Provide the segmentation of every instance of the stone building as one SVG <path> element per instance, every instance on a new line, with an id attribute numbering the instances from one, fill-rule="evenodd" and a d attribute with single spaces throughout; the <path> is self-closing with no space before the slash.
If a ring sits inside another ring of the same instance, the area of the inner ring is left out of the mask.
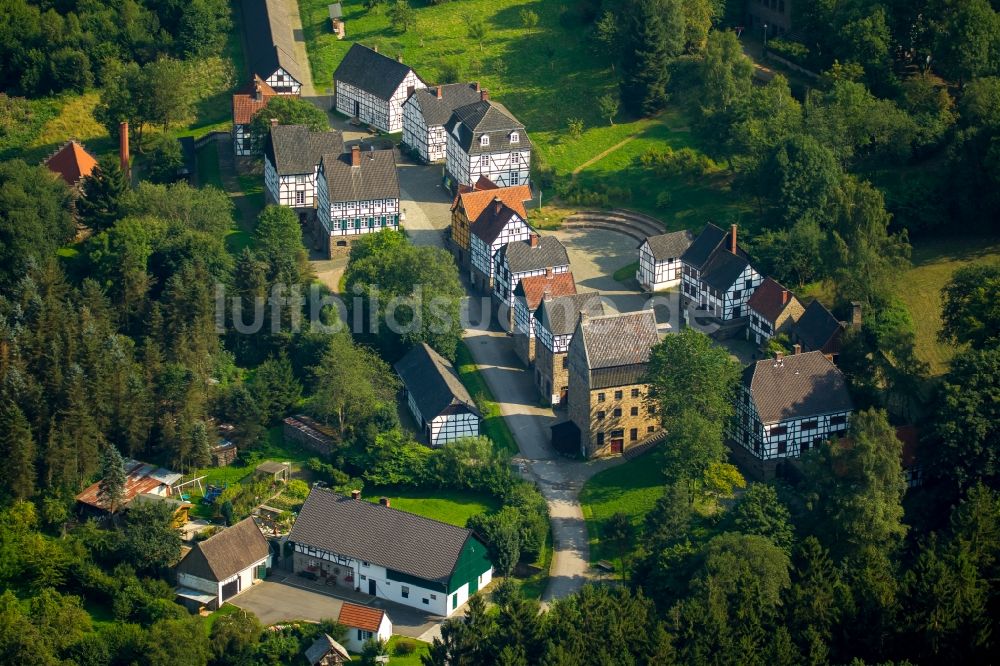
<path id="1" fill-rule="evenodd" d="M 595 317 L 605 314 L 599 291 L 580 294 L 543 299 L 532 319 L 536 340 L 534 381 L 540 393 L 554 405 L 565 402 L 569 389 L 568 364 L 568 351 L 570 343 L 582 313 Z"/>
<path id="2" fill-rule="evenodd" d="M 576 294 L 576 286 L 572 272 L 556 274 L 548 270 L 544 275 L 528 277 L 521 280 L 514 292 L 514 323 L 513 334 L 515 351 L 524 364 L 530 368 L 535 359 L 536 336 L 533 324 L 534 314 L 543 300 Z"/>

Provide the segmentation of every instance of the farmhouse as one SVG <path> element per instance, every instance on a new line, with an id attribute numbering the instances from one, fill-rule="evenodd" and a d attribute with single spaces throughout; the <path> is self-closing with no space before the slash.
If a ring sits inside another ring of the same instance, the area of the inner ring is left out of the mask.
<path id="1" fill-rule="evenodd" d="M 181 480 L 183 475 L 154 465 L 135 460 L 127 459 L 125 463 L 126 482 L 122 499 L 116 511 L 127 506 L 135 498 L 140 495 L 147 494 L 169 497 L 173 495 L 172 487 Z M 75 498 L 82 511 L 92 514 L 102 515 L 107 513 L 109 508 L 98 498 L 99 482 L 95 482 L 79 494 Z"/>
<path id="2" fill-rule="evenodd" d="M 500 199 L 504 205 L 511 209 L 523 220 L 527 221 L 527 213 L 523 203 L 531 198 L 530 189 L 524 185 L 500 188 L 486 178 L 482 176 L 473 186 L 461 186 L 451 206 L 451 226 L 450 230 L 452 250 L 460 267 L 471 268 L 470 244 L 471 240 L 470 228 L 489 205 Z"/>
<path id="3" fill-rule="evenodd" d="M 245 35 L 245 43 L 248 49 L 247 57 L 252 75 L 258 76 L 278 94 L 289 95 L 300 95 L 303 78 L 303 63 L 299 63 L 295 57 L 295 37 L 284 6 L 279 0 L 243 0 L 242 7 Z"/>
<path id="4" fill-rule="evenodd" d="M 532 234 L 525 218 L 518 214 L 515 209 L 505 204 L 501 198 L 497 197 L 483 209 L 472 225 L 469 244 L 470 261 L 471 265 L 470 279 L 475 286 L 484 293 L 490 293 L 493 286 L 496 256 L 501 249 L 514 241 L 528 241 Z"/>
<path id="5" fill-rule="evenodd" d="M 416 89 L 425 88 L 425 84 L 410 67 L 403 64 L 401 58 L 393 59 L 355 42 L 351 47 L 333 74 L 335 89 L 335 110 L 385 132 L 393 133 L 403 130 L 403 104 Z"/>
<path id="6" fill-rule="evenodd" d="M 635 312 L 595 317 L 581 316 L 569 346 L 569 369 L 568 414 L 580 435 L 580 451 L 586 458 L 623 453 L 659 430 L 659 421 L 654 408 L 647 403 L 648 385 L 644 381 L 651 348 L 658 342 L 655 317 L 652 309 Z"/>
<path id="7" fill-rule="evenodd" d="M 771 278 L 766 278 L 747 301 L 749 324 L 747 331 L 747 339 L 752 340 L 759 345 L 780 334 L 789 334 L 805 310 L 800 301 L 786 288 Z"/>
<path id="8" fill-rule="evenodd" d="M 479 101 L 481 97 L 479 84 L 478 82 L 440 85 L 427 88 L 418 88 L 403 104 L 403 143 L 410 147 L 423 161 L 428 163 L 445 161 L 447 149 L 447 136 L 445 125 L 457 108 Z"/>
<path id="9" fill-rule="evenodd" d="M 392 624 L 385 610 L 367 606 L 362 606 L 347 602 L 344 602 L 341 607 L 337 622 L 348 629 L 346 647 L 356 653 L 360 653 L 364 646 L 365 642 L 371 638 L 387 641 L 392 637 Z"/>
<path id="10" fill-rule="evenodd" d="M 327 634 L 324 633 L 319 636 L 305 652 L 305 657 L 310 666 L 338 666 L 351 660 L 349 653 L 343 646 Z"/>
<path id="11" fill-rule="evenodd" d="M 264 174 L 266 201 L 270 203 L 294 208 L 302 217 L 309 211 L 314 211 L 319 167 L 323 155 L 330 153 L 339 153 L 343 151 L 343 141 L 341 133 L 336 131 L 313 131 L 304 125 L 281 125 L 273 124 L 265 149 Z"/>
<path id="12" fill-rule="evenodd" d="M 541 237 L 533 232 L 527 240 L 512 242 L 502 247 L 495 257 L 495 278 L 493 288 L 493 297 L 497 304 L 501 317 L 508 329 L 513 325 L 514 291 L 521 279 L 533 276 L 545 275 L 549 273 L 558 274 L 569 272 L 569 259 L 566 249 L 559 240 L 551 236 Z"/>
<path id="13" fill-rule="evenodd" d="M 445 172 L 449 187 L 457 190 L 458 185 L 470 185 L 483 176 L 499 186 L 529 185 L 531 146 L 523 125 L 502 105 L 489 100 L 488 90 L 481 90 L 480 101 L 457 108 L 446 123 L 447 141 Z"/>
<path id="14" fill-rule="evenodd" d="M 737 227 L 733 224 L 728 234 L 710 222 L 682 255 L 682 313 L 686 319 L 690 314 L 687 310 L 692 306 L 725 322 L 746 316 L 746 302 L 763 279 L 749 263 L 746 253 L 737 246 Z"/>
<path id="15" fill-rule="evenodd" d="M 751 365 L 744 371 L 737 398 L 732 438 L 735 442 L 734 451 L 751 471 L 763 479 L 773 475 L 777 464 L 786 459 L 799 457 L 804 452 L 828 440 L 844 436 L 853 405 L 844 376 L 822 352 L 814 351 L 789 355 L 778 353 L 772 358 L 759 361 Z"/>
<path id="16" fill-rule="evenodd" d="M 493 572 L 486 546 L 472 531 L 391 508 L 387 499 L 378 504 L 362 501 L 359 491 L 353 491 L 349 498 L 324 489 L 313 489 L 302 508 L 289 536 L 294 545 L 293 565 L 296 572 L 308 571 L 325 579 L 334 578 L 336 583 L 376 597 L 411 606 L 439 616 L 449 616 L 491 581 Z"/>
<path id="17" fill-rule="evenodd" d="M 398 230 L 401 219 L 399 200 L 400 196 L 393 150 L 374 150 L 362 151 L 358 145 L 353 145 L 349 153 L 325 154 L 320 162 L 318 180 L 318 211 L 317 242 L 323 239 L 322 246 L 331 256 L 337 252 L 347 252 L 352 241 L 364 235 L 387 229 Z"/>
<path id="18" fill-rule="evenodd" d="M 849 325 L 845 322 L 840 322 L 819 300 L 814 300 L 805 309 L 792 331 L 792 340 L 801 345 L 804 351 L 820 351 L 835 362 L 839 356 L 843 336 Z M 861 308 L 860 303 L 853 302 L 852 307 L 852 319 L 849 326 L 856 329 L 861 327 Z"/>
<path id="19" fill-rule="evenodd" d="M 534 313 L 544 299 L 576 294 L 576 285 L 572 272 L 568 272 L 556 274 L 548 269 L 544 275 L 526 277 L 520 281 L 514 291 L 514 350 L 527 367 L 535 360 L 535 332 L 533 324 Z"/>
<path id="20" fill-rule="evenodd" d="M 71 187 L 76 187 L 84 177 L 90 175 L 98 164 L 97 159 L 86 150 L 81 143 L 75 140 L 70 140 L 57 151 L 44 161 L 44 165 L 51 171 L 59 176 Z"/>
<path id="21" fill-rule="evenodd" d="M 256 73 L 250 82 L 235 93 L 232 98 L 233 136 L 234 154 L 238 156 L 249 156 L 253 154 L 255 149 L 250 132 L 250 124 L 255 114 L 266 106 L 269 100 L 278 94 L 265 82 Z"/>
<path id="22" fill-rule="evenodd" d="M 269 544 L 252 518 L 247 518 L 201 542 L 195 542 L 192 548 L 176 566 L 177 587 L 176 596 L 194 612 L 201 606 L 215 611 L 225 602 L 266 577 L 271 561 Z"/>
<path id="23" fill-rule="evenodd" d="M 408 406 L 421 431 L 430 445 L 436 447 L 458 439 L 479 436 L 481 416 L 466 388 L 461 382 L 452 364 L 425 343 L 421 342 L 414 347 L 394 366 L 403 383 Z"/>
<path id="24" fill-rule="evenodd" d="M 532 321 L 536 339 L 535 371 L 534 379 L 540 393 L 555 405 L 566 402 L 569 388 L 568 359 L 568 349 L 575 330 L 582 314 L 586 314 L 590 317 L 597 317 L 605 314 L 599 291 L 581 294 L 544 298 L 533 315 Z"/>
<path id="25" fill-rule="evenodd" d="M 693 237 L 689 231 L 684 230 L 648 237 L 639 247 L 639 267 L 636 274 L 636 279 L 645 290 L 653 292 L 661 291 L 679 285 L 682 277 L 682 269 L 681 256 L 692 243 Z"/>

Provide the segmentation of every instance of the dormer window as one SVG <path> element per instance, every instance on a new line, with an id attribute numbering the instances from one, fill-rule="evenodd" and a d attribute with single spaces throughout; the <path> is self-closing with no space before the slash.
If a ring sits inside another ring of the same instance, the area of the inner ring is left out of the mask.
<path id="1" fill-rule="evenodd" d="M 512 132 L 510 135 L 510 142 L 513 143 L 518 143 L 519 141 L 519 133 L 517 132 Z"/>
<path id="2" fill-rule="evenodd" d="M 487 135 L 482 135 L 480 141 L 480 145 L 484 147 L 489 145 L 489 136 Z"/>

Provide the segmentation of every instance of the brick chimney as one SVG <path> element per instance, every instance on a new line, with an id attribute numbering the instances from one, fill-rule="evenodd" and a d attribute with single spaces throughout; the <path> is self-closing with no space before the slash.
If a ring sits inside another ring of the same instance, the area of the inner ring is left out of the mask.
<path id="1" fill-rule="evenodd" d="M 278 126 L 279 124 L 279 119 L 277 118 L 271 118 L 270 121 L 270 126 L 272 129 Z"/>
<path id="2" fill-rule="evenodd" d="M 782 351 L 775 351 L 774 353 L 774 357 L 777 364 L 781 364 L 783 362 L 783 358 L 784 354 Z"/>
<path id="3" fill-rule="evenodd" d="M 130 172 L 130 160 L 129 137 L 129 126 L 127 120 L 119 123 L 119 149 L 120 167 L 122 171 L 128 179 Z"/>
<path id="4" fill-rule="evenodd" d="M 442 99 L 442 86 L 438 85 L 436 89 L 436 95 L 437 99 Z"/>
<path id="5" fill-rule="evenodd" d="M 379 504 L 386 507 L 390 507 L 391 505 L 390 499 L 387 497 L 381 497 L 379 500 Z"/>
<path id="6" fill-rule="evenodd" d="M 353 145 L 351 148 L 351 163 L 352 167 L 359 167 L 361 163 L 361 151 L 359 145 Z"/>
<path id="7" fill-rule="evenodd" d="M 802 349 L 801 344 L 797 343 L 793 345 L 793 355 L 798 355 L 800 354 Z"/>
<path id="8" fill-rule="evenodd" d="M 263 91 L 261 86 L 261 82 L 255 75 L 254 80 L 254 100 L 260 102 L 263 98 Z"/>
<path id="9" fill-rule="evenodd" d="M 481 101 L 488 101 L 489 99 L 489 91 L 486 89 L 481 89 L 480 91 L 480 95 Z"/>
<path id="10" fill-rule="evenodd" d="M 496 197 L 494 200 L 495 211 L 497 215 L 498 214 L 502 211 L 503 203 L 500 198 Z"/>
<path id="11" fill-rule="evenodd" d="M 737 225 L 732 223 L 731 228 L 731 237 L 730 250 L 733 255 L 737 254 Z"/>
<path id="12" fill-rule="evenodd" d="M 538 247 L 539 237 L 537 234 L 531 234 L 529 238 L 529 243 L 531 248 L 535 248 Z"/>
<path id="13" fill-rule="evenodd" d="M 862 322 L 862 306 L 860 302 L 856 301 L 851 301 L 851 327 L 854 329 L 860 329 Z"/>
<path id="14" fill-rule="evenodd" d="M 788 303 L 790 298 L 790 294 L 789 290 L 785 289 L 783 289 L 781 295 L 781 302 L 783 305 Z"/>
<path id="15" fill-rule="evenodd" d="M 356 500 L 360 500 L 361 498 L 361 490 L 357 489 L 351 491 L 351 495 L 352 499 Z"/>
<path id="16" fill-rule="evenodd" d="M 546 267 L 545 271 L 545 275 L 547 279 L 553 279 L 554 273 L 554 269 L 551 267 Z"/>

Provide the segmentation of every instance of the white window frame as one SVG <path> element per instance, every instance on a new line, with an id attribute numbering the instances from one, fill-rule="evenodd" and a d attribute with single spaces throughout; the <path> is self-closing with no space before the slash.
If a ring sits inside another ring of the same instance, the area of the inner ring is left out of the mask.
<path id="1" fill-rule="evenodd" d="M 511 132 L 510 137 L 510 142 L 513 143 L 519 143 L 519 133 L 515 131 L 516 132 Z"/>
<path id="2" fill-rule="evenodd" d="M 489 146 L 490 144 L 489 135 L 487 134 L 483 134 L 480 139 L 480 145 L 483 146 Z"/>
<path id="3" fill-rule="evenodd" d="M 489 170 L 489 155 L 480 155 L 480 170 L 484 169 Z"/>

